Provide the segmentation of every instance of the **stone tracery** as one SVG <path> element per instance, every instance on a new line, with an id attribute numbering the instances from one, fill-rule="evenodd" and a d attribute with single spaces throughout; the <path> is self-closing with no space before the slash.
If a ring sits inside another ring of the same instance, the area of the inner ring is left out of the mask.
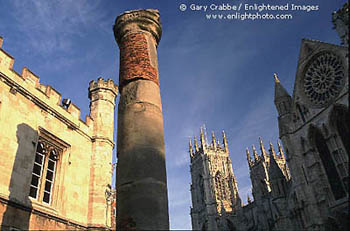
<path id="1" fill-rule="evenodd" d="M 333 98 L 337 97 L 341 90 L 343 86 L 344 78 L 344 69 L 343 64 L 340 58 L 336 55 L 332 53 L 328 52 L 326 53 L 322 53 L 312 60 L 306 69 L 303 82 L 305 94 L 312 103 L 317 106 L 323 106 L 330 102 Z"/>

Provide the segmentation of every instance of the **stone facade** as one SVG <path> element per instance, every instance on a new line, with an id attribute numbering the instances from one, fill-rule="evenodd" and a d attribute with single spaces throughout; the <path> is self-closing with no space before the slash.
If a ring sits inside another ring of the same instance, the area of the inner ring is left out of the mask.
<path id="1" fill-rule="evenodd" d="M 191 139 L 189 146 L 191 161 L 191 176 L 192 180 L 191 189 L 193 209 L 191 207 L 192 228 L 196 230 L 202 229 L 209 230 L 220 230 L 224 228 L 221 218 L 224 213 L 234 213 L 241 205 L 241 200 L 238 194 L 237 182 L 233 172 L 231 158 L 230 160 L 227 141 L 224 131 L 223 134 L 223 144 L 221 145 L 216 139 L 214 133 L 212 133 L 212 142 L 209 144 L 206 143 L 203 129 L 201 129 L 200 138 L 200 146 L 195 138 L 193 147 Z"/>
<path id="2" fill-rule="evenodd" d="M 111 205 L 108 201 L 107 194 L 111 187 L 112 169 L 112 151 L 114 147 L 113 136 L 115 97 L 116 99 L 118 89 L 111 79 L 107 80 L 100 78 L 96 81 L 91 81 L 89 86 L 90 114 L 83 122 L 80 118 L 80 109 L 68 100 L 63 100 L 64 104 L 61 103 L 61 95 L 52 87 L 41 84 L 38 77 L 27 68 L 23 68 L 21 75 L 13 70 L 14 59 L 1 48 L 3 40 L 0 36 L 0 156 L 0 220 L 1 230 L 32 229 L 62 230 L 83 229 L 107 229 L 111 227 Z"/>
<path id="3" fill-rule="evenodd" d="M 284 147 L 285 155 L 279 142 L 277 155 L 272 144 L 267 152 L 260 138 L 260 155 L 253 146 L 253 160 L 248 148 L 246 152 L 252 184 L 253 202 L 248 197 L 248 204 L 243 206 L 236 204 L 228 209 L 216 200 L 218 192 L 212 182 L 216 182 L 215 175 L 210 172 L 210 158 L 219 158 L 222 154 L 220 150 L 214 151 L 210 155 L 206 154 L 206 145 L 198 149 L 195 139 L 196 153 L 194 158 L 192 145 L 190 145 L 192 183 L 191 187 L 193 208 L 191 209 L 192 225 L 193 229 L 212 230 L 345 230 L 349 229 L 349 154 L 350 150 L 349 139 L 350 135 L 348 47 L 330 44 L 318 41 L 302 39 L 293 96 L 289 95 L 275 73 L 275 104 L 278 114 L 279 135 Z M 348 28 L 343 26 L 348 24 L 348 15 L 349 5 L 345 3 L 344 8 L 333 14 L 333 21 L 343 43 L 348 44 Z M 198 181 L 201 175 L 197 165 L 203 166 L 205 174 L 202 181 Z M 218 169 L 228 165 L 224 162 L 219 162 L 221 166 L 214 166 Z M 232 202 L 239 197 L 237 192 L 236 196 L 230 198 Z M 203 164 L 197 164 L 196 159 L 202 160 Z M 230 189 L 226 187 L 227 194 L 231 193 Z"/>

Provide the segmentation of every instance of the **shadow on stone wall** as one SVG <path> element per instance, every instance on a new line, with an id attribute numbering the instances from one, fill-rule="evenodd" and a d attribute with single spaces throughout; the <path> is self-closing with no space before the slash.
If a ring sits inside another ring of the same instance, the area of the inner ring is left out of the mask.
<path id="1" fill-rule="evenodd" d="M 38 133 L 28 125 L 23 123 L 17 126 L 17 131 L 16 133 L 18 146 L 10 180 L 9 189 L 10 192 L 6 210 L 3 214 L 0 230 L 10 230 L 10 228 L 14 228 L 22 230 L 28 230 L 32 208 L 31 202 L 28 197 L 31 178 L 31 170 L 33 167 L 33 160 L 35 156 L 35 141 Z M 24 196 L 23 197 L 23 193 L 28 195 Z"/>

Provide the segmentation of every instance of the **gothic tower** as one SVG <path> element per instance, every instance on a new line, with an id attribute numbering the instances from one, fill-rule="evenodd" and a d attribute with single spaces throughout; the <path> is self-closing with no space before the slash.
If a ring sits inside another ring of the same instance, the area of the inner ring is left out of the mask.
<path id="1" fill-rule="evenodd" d="M 270 161 L 270 157 L 267 153 L 265 149 L 261 138 L 259 138 L 260 147 L 261 155 L 258 155 L 258 153 L 254 145 L 252 147 L 253 152 L 254 160 L 252 160 L 248 148 L 246 150 L 247 158 L 249 166 L 250 172 L 250 176 L 252 184 L 252 193 L 255 201 L 261 200 L 260 199 L 268 196 L 270 191 L 271 191 L 270 187 L 269 176 L 268 172 Z"/>
<path id="2" fill-rule="evenodd" d="M 191 208 L 192 228 L 196 230 L 202 229 L 207 230 L 221 230 L 225 226 L 225 222 L 224 218 L 226 213 L 234 213 L 241 205 L 241 201 L 238 192 L 237 182 L 233 172 L 231 158 L 230 160 L 227 139 L 225 133 L 222 133 L 223 139 L 223 143 L 221 144 L 217 141 L 214 133 L 212 133 L 212 140 L 210 144 L 206 144 L 206 135 L 201 127 L 200 136 L 200 145 L 199 145 L 196 137 L 194 137 L 194 145 L 191 138 L 188 146 L 191 160 L 191 166 L 190 164 L 192 182 L 191 186 L 192 202 L 193 207 Z"/>

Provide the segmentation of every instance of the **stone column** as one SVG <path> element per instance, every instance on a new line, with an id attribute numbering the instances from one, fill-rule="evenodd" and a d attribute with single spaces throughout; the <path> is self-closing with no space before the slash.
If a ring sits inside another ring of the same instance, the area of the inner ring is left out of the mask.
<path id="1" fill-rule="evenodd" d="M 114 34 L 120 49 L 120 64 L 119 87 L 121 96 L 118 108 L 118 122 L 117 155 L 118 159 L 116 184 L 117 192 L 117 229 L 158 230 L 169 229 L 168 204 L 165 161 L 164 139 L 162 109 L 158 76 L 157 52 L 156 48 L 161 36 L 161 24 L 158 10 L 136 10 L 127 12 L 117 17 L 114 27 Z"/>

